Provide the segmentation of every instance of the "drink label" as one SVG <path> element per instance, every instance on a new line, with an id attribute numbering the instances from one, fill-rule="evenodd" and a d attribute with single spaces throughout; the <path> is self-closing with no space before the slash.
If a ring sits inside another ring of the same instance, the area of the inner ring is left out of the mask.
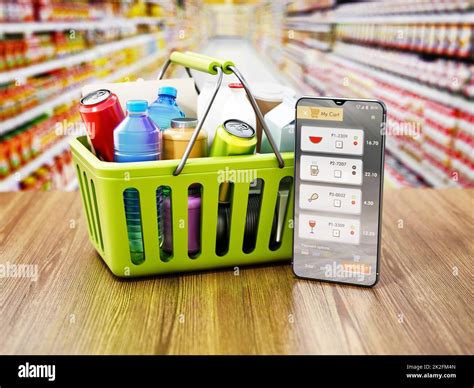
<path id="1" fill-rule="evenodd" d="M 301 149 L 304 151 L 336 154 L 361 155 L 363 154 L 364 134 L 363 130 L 357 129 L 331 128 L 303 126 L 301 132 Z"/>
<path id="2" fill-rule="evenodd" d="M 357 189 L 321 186 L 313 185 L 301 184 L 299 192 L 299 208 L 304 209 L 318 211 L 353 214 L 361 214 L 361 190 Z"/>
<path id="3" fill-rule="evenodd" d="M 302 213 L 299 217 L 299 237 L 305 239 L 336 242 L 351 244 L 359 244 L 360 240 L 360 222 L 357 218 L 356 220 L 341 218 L 322 216 L 314 214 L 306 214 Z"/>
<path id="4" fill-rule="evenodd" d="M 333 183 L 355 185 L 362 185 L 362 160 L 355 159 L 339 158 L 302 155 L 300 162 L 300 176 L 302 180 L 309 181 Z"/>

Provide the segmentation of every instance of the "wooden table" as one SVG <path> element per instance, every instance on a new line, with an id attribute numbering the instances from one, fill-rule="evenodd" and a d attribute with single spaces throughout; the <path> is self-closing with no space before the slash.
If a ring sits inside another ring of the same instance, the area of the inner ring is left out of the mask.
<path id="1" fill-rule="evenodd" d="M 0 279 L 0 354 L 320 354 L 472 354 L 474 350 L 472 283 L 474 241 L 473 227 L 474 191 L 406 189 L 385 192 L 381 280 L 374 290 L 295 279 L 288 264 L 241 268 L 237 277 L 232 269 L 226 270 L 133 280 L 119 280 L 112 275 L 89 243 L 79 193 L 1 193 L 0 264 L 38 264 L 39 279 L 6 277 Z"/>

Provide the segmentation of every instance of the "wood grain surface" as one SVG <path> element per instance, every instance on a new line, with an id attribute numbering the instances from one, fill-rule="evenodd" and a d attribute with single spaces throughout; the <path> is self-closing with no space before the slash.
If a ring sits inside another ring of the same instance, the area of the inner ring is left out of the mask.
<path id="1" fill-rule="evenodd" d="M 288 263 L 259 267 L 242 267 L 237 274 L 234 269 L 123 281 L 114 277 L 89 244 L 79 193 L 1 193 L 0 264 L 32 264 L 38 266 L 38 279 L 7 277 L 0 278 L 0 354 L 472 354 L 474 350 L 473 301 L 474 190 L 445 190 L 404 189 L 384 192 L 383 239 L 380 283 L 372 289 L 338 285 L 295 279 Z"/>

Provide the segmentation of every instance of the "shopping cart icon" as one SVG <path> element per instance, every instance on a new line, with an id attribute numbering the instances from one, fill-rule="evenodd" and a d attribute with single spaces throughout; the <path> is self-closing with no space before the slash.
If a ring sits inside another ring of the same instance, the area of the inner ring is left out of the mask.
<path id="1" fill-rule="evenodd" d="M 320 109 L 318 108 L 310 108 L 311 116 L 313 118 L 318 118 L 320 114 Z"/>

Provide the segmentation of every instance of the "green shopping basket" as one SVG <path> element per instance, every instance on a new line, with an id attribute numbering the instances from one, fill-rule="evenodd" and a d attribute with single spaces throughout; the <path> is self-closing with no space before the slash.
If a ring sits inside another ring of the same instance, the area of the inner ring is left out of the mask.
<path id="1" fill-rule="evenodd" d="M 85 136 L 73 139 L 70 144 L 87 222 L 90 241 L 113 273 L 120 277 L 133 277 L 258 264 L 281 260 L 288 260 L 291 256 L 292 244 L 293 190 L 290 186 L 279 242 L 276 246 L 271 243 L 274 227 L 272 220 L 279 205 L 280 184 L 293 178 L 293 153 L 279 153 L 247 84 L 232 62 L 219 60 L 198 54 L 173 52 L 160 73 L 160 80 L 171 63 L 182 65 L 190 75 L 190 68 L 218 75 L 213 95 L 202 119 L 196 129 L 181 160 L 164 160 L 148 162 L 112 163 L 99 160 L 91 151 Z M 269 140 L 275 154 L 261 154 L 224 157 L 188 158 L 197 137 L 221 84 L 223 73 L 236 75 L 241 82 Z M 250 251 L 243 249 L 248 200 L 253 185 L 247 181 L 235 180 L 230 208 L 230 230 L 227 251 L 221 255 L 216 252 L 220 179 L 222 171 L 235 171 L 234 176 L 244 175 L 250 168 L 254 171 L 253 177 L 258 179 L 262 185 L 258 223 L 254 248 Z M 143 241 L 144 260 L 139 263 L 133 262 L 128 237 L 123 192 L 128 189 L 136 189 L 139 195 Z M 201 237 L 200 252 L 194 256 L 188 255 L 188 188 L 201 185 Z M 168 186 L 171 192 L 172 238 L 172 253 L 165 258 L 160 246 L 157 195 L 156 191 Z"/>

